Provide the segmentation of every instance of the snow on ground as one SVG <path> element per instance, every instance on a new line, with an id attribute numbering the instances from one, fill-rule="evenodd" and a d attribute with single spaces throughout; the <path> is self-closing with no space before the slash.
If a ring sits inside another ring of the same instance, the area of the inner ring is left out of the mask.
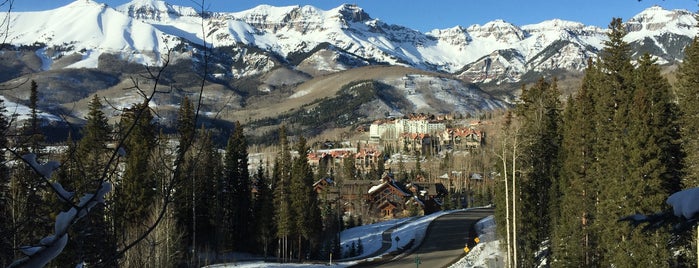
<path id="1" fill-rule="evenodd" d="M 223 264 L 207 266 L 205 267 L 212 268 L 264 268 L 271 267 L 276 268 L 299 267 L 309 268 L 322 267 L 335 267 L 339 268 L 348 267 L 357 263 L 335 263 L 334 261 L 332 265 L 328 263 L 318 264 L 310 264 L 288 263 L 272 263 L 266 262 L 259 261 L 255 262 L 242 262 L 235 264 Z"/>
<path id="2" fill-rule="evenodd" d="M 16 120 L 22 121 L 30 118 L 31 114 L 31 109 L 24 105 L 7 100 L 4 96 L 0 96 L 0 98 L 3 102 L 6 110 L 5 115 L 9 117 L 16 116 Z M 47 113 L 39 111 L 39 118 L 49 121 L 63 121 L 60 117 Z"/>
<path id="3" fill-rule="evenodd" d="M 392 239 L 393 243 L 391 249 L 389 249 L 389 252 L 393 251 L 398 250 L 399 247 L 404 247 L 413 239 L 415 239 L 414 243 L 417 245 L 421 244 L 421 243 L 424 238 L 427 228 L 432 221 L 438 217 L 447 214 L 451 213 L 456 211 L 442 211 L 427 215 L 419 218 L 413 221 L 401 226 L 392 233 Z"/>
<path id="4" fill-rule="evenodd" d="M 414 238 L 415 244 L 419 244 L 424 237 L 428 226 L 437 217 L 457 211 L 458 210 L 437 212 L 426 216 L 399 219 L 356 227 L 343 231 L 341 236 L 343 248 L 347 251 L 352 242 L 356 242 L 361 238 L 364 249 L 364 254 L 358 258 L 371 255 L 377 250 L 381 248 L 382 241 L 381 236 L 383 232 L 391 228 L 398 226 L 392 233 L 393 246 L 387 251 L 380 254 L 388 253 L 406 245 Z M 484 267 L 495 258 L 502 260 L 496 235 L 494 218 L 490 216 L 477 223 L 476 229 L 482 241 L 463 259 L 455 265 L 465 262 L 459 266 L 451 267 Z M 209 268 L 231 268 L 294 267 L 348 267 L 356 264 L 361 260 L 351 261 L 333 260 L 332 265 L 328 261 L 324 263 L 307 264 L 289 263 L 278 263 L 259 261 L 245 261 L 207 266 Z"/>
<path id="5" fill-rule="evenodd" d="M 388 229 L 401 224 L 413 218 L 402 218 L 393 220 L 366 225 L 348 229 L 341 232 L 340 236 L 341 240 L 341 245 L 345 253 L 348 252 L 353 241 L 357 246 L 359 238 L 361 239 L 364 250 L 362 254 L 356 257 L 361 258 L 372 254 L 382 247 L 382 233 Z"/>
<path id="6" fill-rule="evenodd" d="M 41 71 L 47 71 L 51 69 L 51 65 L 53 64 L 53 59 L 46 54 L 47 47 L 46 49 L 45 47 L 36 51 L 35 54 L 41 59 L 42 63 Z"/>
<path id="7" fill-rule="evenodd" d="M 499 242 L 497 238 L 495 220 L 492 215 L 479 221 L 475 227 L 477 233 L 480 241 L 466 256 L 457 262 L 450 266 L 450 268 L 473 267 L 504 267 L 504 253 L 501 252 Z"/>

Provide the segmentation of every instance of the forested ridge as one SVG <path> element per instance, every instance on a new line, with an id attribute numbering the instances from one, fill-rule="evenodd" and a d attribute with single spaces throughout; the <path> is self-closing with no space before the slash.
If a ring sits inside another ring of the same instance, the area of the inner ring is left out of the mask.
<path id="1" fill-rule="evenodd" d="M 696 187 L 698 160 L 696 146 L 698 138 L 696 115 L 699 77 L 699 42 L 696 38 L 685 50 L 685 58 L 676 73 L 677 81 L 673 86 L 661 73 L 661 69 L 647 53 L 634 62 L 631 57 L 633 51 L 623 40 L 626 31 L 620 19 L 614 19 L 610 25 L 609 39 L 598 58 L 590 60 L 577 93 L 571 96 L 561 96 L 555 79 L 541 79 L 538 83 L 523 87 L 521 99 L 503 126 L 499 150 L 502 159 L 499 168 L 504 177 L 499 183 L 496 202 L 499 233 L 505 242 L 510 263 L 518 267 L 533 267 L 542 263 L 554 267 L 685 267 L 695 264 L 694 244 L 691 231 L 679 232 L 670 224 L 648 228 L 648 224 L 635 226 L 621 219 L 634 214 L 652 214 L 671 209 L 665 202 L 668 196 L 685 188 Z"/>

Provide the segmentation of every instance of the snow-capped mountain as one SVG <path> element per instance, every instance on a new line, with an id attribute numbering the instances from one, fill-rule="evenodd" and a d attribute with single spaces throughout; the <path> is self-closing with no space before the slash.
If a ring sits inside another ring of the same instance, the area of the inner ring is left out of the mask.
<path id="1" fill-rule="evenodd" d="M 11 12 L 8 39 L 14 45 L 38 45 L 37 55 L 43 60 L 46 68 L 50 68 L 50 62 L 54 59 L 73 54 L 80 54 L 83 58 L 66 68 L 96 68 L 99 56 L 103 53 L 117 53 L 123 55 L 124 59 L 145 64 L 156 64 L 159 60 L 159 53 L 165 50 L 168 42 L 174 42 L 180 38 L 165 34 L 149 24 L 136 20 L 105 5 L 89 0 L 79 0 L 54 10 L 35 12 Z M 5 17 L 6 13 L 0 16 Z"/>
<path id="2" fill-rule="evenodd" d="M 606 40 L 605 29 L 562 20 L 551 20 L 531 25 L 517 26 L 500 19 L 482 25 L 436 30 L 425 33 L 374 19 L 359 6 L 346 4 L 326 11 L 310 6 L 294 6 L 278 7 L 263 5 L 245 11 L 225 13 L 199 12 L 197 8 L 177 6 L 158 0 L 136 0 L 115 8 L 89 0 L 77 0 L 67 6 L 42 12 L 18 12 L 12 14 L 11 43 L 17 45 L 43 44 L 37 51 L 48 69 L 52 60 L 68 54 L 79 54 L 83 57 L 67 67 L 96 67 L 101 53 L 115 53 L 128 60 L 146 64 L 157 64 L 160 55 L 170 49 L 182 44 L 207 44 L 216 48 L 230 48 L 229 58 L 223 74 L 235 78 L 258 75 L 276 67 L 285 66 L 292 69 L 302 66 L 303 71 L 313 75 L 370 64 L 386 64 L 408 66 L 426 70 L 452 73 L 470 82 L 498 82 L 517 81 L 528 72 L 543 72 L 555 70 L 583 70 L 587 58 L 595 56 Z M 639 53 L 648 52 L 658 57 L 661 63 L 671 63 L 681 59 L 682 47 L 697 33 L 696 20 L 691 12 L 684 10 L 665 10 L 656 6 L 645 10 L 627 22 L 629 33 L 625 40 L 638 48 Z"/>

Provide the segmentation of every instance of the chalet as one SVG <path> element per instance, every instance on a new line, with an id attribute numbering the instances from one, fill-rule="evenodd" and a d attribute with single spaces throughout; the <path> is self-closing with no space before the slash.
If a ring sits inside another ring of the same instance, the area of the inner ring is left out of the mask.
<path id="1" fill-rule="evenodd" d="M 444 197 L 448 195 L 448 191 L 446 187 L 441 183 L 412 183 L 407 187 L 420 202 L 416 202 L 422 206 L 425 215 L 433 213 L 442 210 L 442 201 Z"/>
<path id="2" fill-rule="evenodd" d="M 379 158 L 382 154 L 382 152 L 378 150 L 374 149 L 372 149 L 366 148 L 368 149 L 363 149 L 359 151 L 359 152 L 355 154 L 355 165 L 359 168 L 365 167 L 369 167 L 378 162 Z"/>
<path id="3" fill-rule="evenodd" d="M 405 203 L 407 199 L 411 197 L 410 193 L 399 186 L 393 178 L 391 174 L 386 174 L 382 179 L 380 184 L 372 187 L 369 190 L 366 197 L 370 210 L 380 217 L 387 218 L 394 218 L 405 209 Z"/>
<path id="4" fill-rule="evenodd" d="M 476 130 L 472 128 L 449 128 L 438 134 L 441 145 L 450 145 L 456 148 L 479 148 L 483 144 L 484 140 L 484 135 L 482 131 Z"/>
<path id="5" fill-rule="evenodd" d="M 326 177 L 317 181 L 313 184 L 313 188 L 316 193 L 320 195 L 322 193 L 335 185 L 334 180 L 330 177 Z"/>
<path id="6" fill-rule="evenodd" d="M 403 148 L 410 151 L 418 151 L 422 152 L 430 146 L 432 139 L 429 134 L 419 133 L 405 133 L 401 135 L 399 142 L 404 146 Z"/>

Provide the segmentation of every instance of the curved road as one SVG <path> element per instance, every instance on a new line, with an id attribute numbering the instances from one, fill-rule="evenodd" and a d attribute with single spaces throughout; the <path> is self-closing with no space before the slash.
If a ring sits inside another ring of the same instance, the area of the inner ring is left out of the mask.
<path id="1" fill-rule="evenodd" d="M 440 217 L 433 221 L 428 228 L 427 232 L 422 244 L 414 251 L 410 254 L 399 259 L 386 263 L 380 265 L 380 267 L 416 267 L 415 260 L 416 255 L 421 259 L 420 267 L 445 267 L 453 263 L 462 257 L 464 253 L 463 249 L 469 239 L 473 239 L 472 228 L 477 221 L 494 213 L 494 209 L 489 208 L 487 209 L 475 209 L 451 213 Z"/>

